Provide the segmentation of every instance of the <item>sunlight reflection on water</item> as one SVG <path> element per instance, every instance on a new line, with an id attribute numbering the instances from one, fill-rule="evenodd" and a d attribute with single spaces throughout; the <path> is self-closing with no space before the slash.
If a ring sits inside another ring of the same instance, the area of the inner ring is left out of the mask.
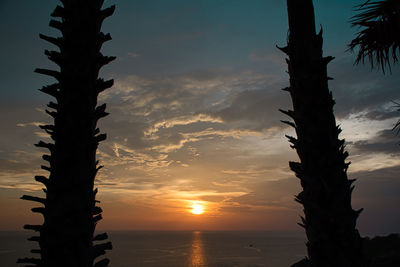
<path id="1" fill-rule="evenodd" d="M 190 259 L 188 267 L 202 267 L 206 266 L 205 258 L 204 256 L 202 234 L 200 231 L 194 231 L 193 233 L 191 251 L 190 255 Z"/>

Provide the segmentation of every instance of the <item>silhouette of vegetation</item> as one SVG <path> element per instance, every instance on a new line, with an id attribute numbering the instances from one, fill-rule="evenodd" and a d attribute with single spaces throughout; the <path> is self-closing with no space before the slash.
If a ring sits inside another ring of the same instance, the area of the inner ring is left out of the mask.
<path id="1" fill-rule="evenodd" d="M 369 266 L 390 267 L 400 266 L 400 236 L 397 234 L 389 234 L 391 235 L 380 237 L 382 236 L 378 236 L 371 239 L 367 237 L 363 241 L 363 245 L 365 253 L 368 256 L 370 264 Z"/>
<path id="2" fill-rule="evenodd" d="M 24 195 L 21 199 L 37 202 L 43 206 L 31 210 L 43 215 L 44 221 L 42 225 L 25 225 L 24 228 L 36 231 L 40 234 L 27 240 L 39 242 L 40 249 L 34 249 L 30 252 L 40 254 L 40 258 L 20 258 L 17 263 L 25 263 L 34 266 L 53 267 L 57 266 L 92 267 L 108 266 L 109 261 L 106 257 L 94 263 L 96 258 L 112 248 L 111 242 L 94 244 L 95 241 L 102 241 L 108 238 L 106 233 L 94 236 L 96 224 L 102 219 L 102 209 L 95 204 L 100 201 L 94 200 L 98 189 L 94 189 L 94 182 L 96 174 L 101 167 L 96 160 L 96 152 L 99 142 L 106 139 L 106 134 L 99 134 L 100 130 L 96 126 L 98 120 L 107 115 L 105 104 L 97 106 L 97 98 L 99 93 L 113 85 L 113 80 L 104 81 L 98 78 L 100 68 L 116 58 L 103 56 L 100 51 L 102 44 L 112 38 L 109 34 L 104 34 L 100 31 L 103 20 L 113 14 L 115 6 L 102 10 L 103 0 L 61 0 L 63 6 L 57 6 L 51 16 L 61 20 L 51 20 L 49 26 L 61 31 L 61 37 L 56 38 L 43 35 L 39 37 L 58 47 L 59 51 L 44 51 L 48 58 L 59 66 L 59 71 L 44 69 L 36 69 L 35 72 L 55 78 L 58 82 L 48 86 L 44 86 L 41 91 L 55 98 L 57 102 L 50 102 L 47 106 L 52 110 L 45 110 L 54 120 L 54 125 L 43 125 L 39 127 L 46 131 L 54 142 L 50 143 L 40 141 L 36 146 L 48 149 L 51 154 L 45 154 L 42 158 L 50 164 L 41 168 L 50 172 L 49 177 L 35 176 L 35 180 L 44 184 L 45 198 Z"/>
<path id="3" fill-rule="evenodd" d="M 377 67 L 382 69 L 384 74 L 386 65 L 391 73 L 391 61 L 394 65 L 398 62 L 400 49 L 400 1 L 396 0 L 388 0 L 372 2 L 369 0 L 363 4 L 358 6 L 357 11 L 361 12 L 351 18 L 352 26 L 356 26 L 364 29 L 360 31 L 355 39 L 353 39 L 349 45 L 349 50 L 354 51 L 358 46 L 359 50 L 355 63 L 359 64 L 361 61 L 364 65 L 366 58 L 370 62 L 371 68 Z M 397 135 L 400 131 L 400 121 L 399 119 L 393 128 L 393 130 L 397 129 Z M 400 111 L 399 104 L 395 102 L 398 111 Z"/>
<path id="4" fill-rule="evenodd" d="M 351 22 L 352 26 L 355 26 L 363 28 L 351 42 L 349 45 L 350 50 L 353 51 L 358 47 L 359 49 L 355 63 L 359 64 L 360 62 L 365 63 L 365 59 L 368 59 L 372 68 L 377 67 L 382 69 L 384 74 L 386 65 L 391 72 L 391 62 L 396 63 L 399 57 L 400 41 L 400 1 L 396 0 L 385 0 L 372 2 L 369 0 L 363 4 L 358 6 L 357 9 L 360 13 L 352 17 Z"/>
<path id="5" fill-rule="evenodd" d="M 348 180 L 347 171 L 349 165 L 346 161 L 348 154 L 345 150 L 344 140 L 339 139 L 340 128 L 336 124 L 335 117 L 333 111 L 334 101 L 328 87 L 327 65 L 334 57 L 323 57 L 322 48 L 322 30 L 316 35 L 312 0 L 303 1 L 293 0 L 287 0 L 289 23 L 289 30 L 288 45 L 280 49 L 290 57 L 287 61 L 290 78 L 290 87 L 283 89 L 290 93 L 294 110 L 281 111 L 294 120 L 283 122 L 295 128 L 297 138 L 288 136 L 292 148 L 296 149 L 300 162 L 289 162 L 290 167 L 300 180 L 303 191 L 296 196 L 296 200 L 304 206 L 304 215 L 300 224 L 305 230 L 308 239 L 307 246 L 309 257 L 292 266 L 322 266 L 326 267 L 367 266 L 362 252 L 362 240 L 356 227 L 356 221 L 362 209 L 357 211 L 353 210 L 351 203 L 351 198 L 354 180 Z"/>
<path id="6" fill-rule="evenodd" d="M 396 0 L 385 0 L 372 2 L 369 0 L 363 4 L 356 7 L 360 13 L 352 17 L 351 22 L 352 26 L 363 28 L 351 42 L 348 46 L 352 52 L 358 47 L 359 49 L 355 63 L 359 64 L 360 62 L 364 64 L 366 59 L 370 62 L 371 68 L 380 68 L 385 75 L 386 65 L 391 74 L 391 64 L 397 64 L 399 59 L 400 39 L 400 1 Z M 397 234 L 391 234 L 387 236 L 370 238 L 364 238 L 363 242 L 364 254 L 367 255 L 370 266 L 400 266 L 400 236 Z M 400 120 L 398 120 L 393 129 L 397 129 L 397 135 L 400 130 Z M 394 101 L 398 111 L 400 111 L 400 104 Z"/>

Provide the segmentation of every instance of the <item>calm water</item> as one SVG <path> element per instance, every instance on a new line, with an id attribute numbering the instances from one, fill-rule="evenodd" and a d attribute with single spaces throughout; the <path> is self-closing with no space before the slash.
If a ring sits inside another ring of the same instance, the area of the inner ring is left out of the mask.
<path id="1" fill-rule="evenodd" d="M 167 232 L 133 231 L 121 232 L 108 232 L 114 247 L 112 251 L 107 252 L 112 267 L 208 267 L 281 267 L 288 266 L 306 256 L 304 234 L 284 232 L 211 232 L 205 231 L 184 232 Z M 28 232 L 0 232 L 0 267 L 18 266 L 15 262 L 18 257 L 30 256 L 29 250 L 33 248 L 34 242 L 25 241 L 29 234 Z"/>

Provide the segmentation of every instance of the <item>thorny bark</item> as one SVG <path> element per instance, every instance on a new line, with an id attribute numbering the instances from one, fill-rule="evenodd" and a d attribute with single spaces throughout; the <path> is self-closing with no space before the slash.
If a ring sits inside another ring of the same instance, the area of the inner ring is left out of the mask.
<path id="1" fill-rule="evenodd" d="M 35 72 L 53 77 L 57 80 L 55 84 L 43 87 L 41 91 L 55 98 L 57 102 L 51 102 L 47 105 L 51 110 L 45 111 L 54 118 L 54 124 L 39 126 L 50 135 L 53 142 L 47 143 L 40 141 L 36 146 L 48 149 L 50 153 L 42 157 L 50 164 L 41 168 L 50 172 L 49 177 L 35 176 L 36 181 L 43 183 L 45 187 L 45 198 L 41 198 L 24 195 L 22 199 L 38 202 L 44 206 L 31 210 L 42 214 L 44 218 L 43 225 L 25 225 L 24 228 L 36 231 L 40 234 L 27 240 L 39 242 L 40 249 L 30 251 L 40 254 L 40 258 L 20 258 L 17 263 L 26 263 L 33 266 L 53 267 L 57 266 L 92 267 L 108 266 L 109 260 L 105 258 L 94 263 L 96 258 L 112 247 L 111 242 L 96 244 L 94 242 L 108 239 L 106 233 L 94 236 L 96 224 L 101 218 L 101 208 L 97 206 L 95 198 L 97 191 L 94 187 L 94 182 L 97 171 L 101 168 L 96 160 L 96 152 L 99 142 L 106 139 L 106 134 L 99 134 L 99 130 L 96 126 L 98 120 L 107 115 L 105 111 L 106 105 L 97 106 L 97 98 L 99 93 L 113 85 L 113 80 L 106 81 L 98 78 L 100 68 L 116 58 L 103 56 L 100 51 L 102 44 L 111 39 L 110 34 L 104 34 L 100 31 L 103 20 L 113 14 L 115 7 L 102 9 L 103 0 L 60 0 L 63 6 L 57 6 L 51 16 L 61 20 L 51 20 L 49 25 L 61 32 L 61 37 L 56 38 L 40 35 L 41 39 L 45 40 L 58 47 L 59 51 L 44 51 L 48 58 L 59 66 L 59 71 L 36 68 Z"/>
<path id="2" fill-rule="evenodd" d="M 280 49 L 290 57 L 287 61 L 290 78 L 290 87 L 283 89 L 290 93 L 294 110 L 281 111 L 292 118 L 293 122 L 285 121 L 295 129 L 298 138 L 287 136 L 292 148 L 296 149 L 300 162 L 290 162 L 290 167 L 300 180 L 303 190 L 296 196 L 296 200 L 304 206 L 304 216 L 300 225 L 305 228 L 308 240 L 307 244 L 308 252 L 308 265 L 322 267 L 338 266 L 345 267 L 366 266 L 363 258 L 361 246 L 361 238 L 356 228 L 356 221 L 361 210 L 357 211 L 353 210 L 351 204 L 352 184 L 355 180 L 349 180 L 347 176 L 347 170 L 349 163 L 345 163 L 348 154 L 344 148 L 344 140 L 339 139 L 340 128 L 336 124 L 335 117 L 333 111 L 334 101 L 328 87 L 327 65 L 334 57 L 322 57 L 322 30 L 316 35 L 312 0 L 287 0 L 289 20 L 289 36 L 288 45 Z"/>

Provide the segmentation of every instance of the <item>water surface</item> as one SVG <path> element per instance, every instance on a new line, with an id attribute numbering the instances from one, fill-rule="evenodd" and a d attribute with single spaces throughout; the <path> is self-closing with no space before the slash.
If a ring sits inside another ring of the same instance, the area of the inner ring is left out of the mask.
<path id="1" fill-rule="evenodd" d="M 286 267 L 301 259 L 306 254 L 304 233 L 284 232 L 238 231 L 166 231 L 162 232 L 154 231 L 110 231 L 109 235 L 114 247 L 112 251 L 108 251 L 107 255 L 111 260 L 111 267 L 209 267 Z M 36 242 L 30 242 L 25 239 L 30 236 L 30 232 L 0 232 L 0 267 L 7 267 L 17 266 L 16 258 L 30 256 L 29 250 L 33 248 Z"/>

